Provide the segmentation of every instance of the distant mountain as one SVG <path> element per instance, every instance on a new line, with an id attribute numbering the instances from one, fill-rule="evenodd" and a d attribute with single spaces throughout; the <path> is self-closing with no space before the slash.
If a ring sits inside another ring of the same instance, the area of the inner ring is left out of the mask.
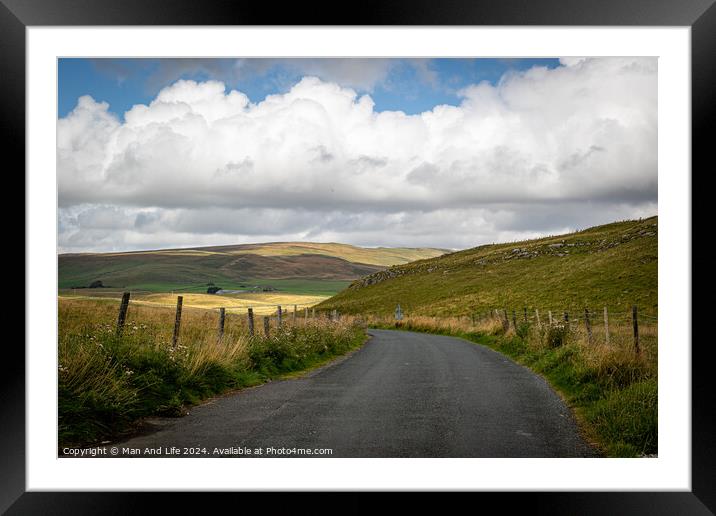
<path id="1" fill-rule="evenodd" d="M 495 309 L 522 310 L 570 310 L 574 313 L 583 313 L 584 308 L 599 310 L 604 306 L 627 312 L 634 303 L 647 314 L 655 315 L 657 311 L 658 239 L 658 217 L 613 223 L 573 233 L 519 242 L 486 245 L 392 267 L 358 279 L 346 289 L 318 305 L 317 309 L 336 309 L 344 313 L 391 315 L 399 302 L 405 313 L 412 315 L 467 315 Z"/>
<path id="2" fill-rule="evenodd" d="M 271 280 L 278 284 L 301 285 L 300 280 L 335 282 L 328 290 L 336 291 L 359 277 L 377 272 L 389 266 L 441 255 L 447 250 L 428 248 L 367 248 L 335 243 L 274 242 L 268 243 L 127 252 L 64 254 L 58 256 L 59 288 L 85 287 L 100 280 L 105 287 L 142 289 L 158 291 L 191 287 L 198 291 L 203 290 L 210 284 L 223 288 L 247 288 L 256 283 L 265 284 Z"/>

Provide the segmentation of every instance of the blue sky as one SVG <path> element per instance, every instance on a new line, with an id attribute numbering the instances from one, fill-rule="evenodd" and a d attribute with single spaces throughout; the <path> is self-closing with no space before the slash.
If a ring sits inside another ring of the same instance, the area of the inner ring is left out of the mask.
<path id="1" fill-rule="evenodd" d="M 63 58 L 58 62 L 58 117 L 64 117 L 75 107 L 80 96 L 89 94 L 97 101 L 109 103 L 111 111 L 120 117 L 135 104 L 149 104 L 159 91 L 179 79 L 207 80 L 212 79 L 223 81 L 228 88 L 241 90 L 255 103 L 264 99 L 266 95 L 285 92 L 304 75 L 314 75 L 370 95 L 374 101 L 376 111 L 398 110 L 413 114 L 429 110 L 440 104 L 459 105 L 457 93 L 461 88 L 484 81 L 494 84 L 507 72 L 525 70 L 534 66 L 559 67 L 559 59 L 390 59 L 354 59 L 355 66 L 350 67 L 349 60 L 325 59 L 105 59 Z"/>
<path id="2" fill-rule="evenodd" d="M 63 59 L 59 61 L 57 156 L 59 252 L 116 251 L 276 241 L 339 242 L 367 246 L 466 248 L 486 243 L 514 241 L 657 214 L 657 59 L 652 57 L 572 58 L 556 59 L 387 59 L 383 58 Z"/>

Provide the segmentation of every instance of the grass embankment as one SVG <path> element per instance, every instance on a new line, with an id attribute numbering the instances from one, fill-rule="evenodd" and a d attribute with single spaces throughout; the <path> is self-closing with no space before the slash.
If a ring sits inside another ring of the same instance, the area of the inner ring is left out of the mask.
<path id="1" fill-rule="evenodd" d="M 365 340 L 364 328 L 351 322 L 304 321 L 300 317 L 294 325 L 289 316 L 280 330 L 273 322 L 269 338 L 263 337 L 263 320 L 256 318 L 257 337 L 249 338 L 244 317 L 227 313 L 224 337 L 219 341 L 217 337 L 217 313 L 203 310 L 184 309 L 179 343 L 174 349 L 171 344 L 174 310 L 131 304 L 122 336 L 116 337 L 115 327 L 118 304 L 104 301 L 59 299 L 59 447 L 83 446 L 118 438 L 132 431 L 137 421 L 146 416 L 178 416 L 184 414 L 185 407 L 227 390 L 254 385 L 285 374 L 314 367 L 360 346 Z"/>
<path id="2" fill-rule="evenodd" d="M 586 329 L 556 322 L 551 326 L 544 321 L 538 325 L 536 320 L 520 321 L 505 331 L 504 319 L 488 316 L 472 322 L 471 318 L 446 318 L 416 317 L 405 320 L 399 329 L 457 336 L 489 347 L 506 355 L 544 376 L 574 410 L 580 427 L 588 441 L 594 443 L 607 457 L 633 457 L 656 454 L 658 449 L 657 384 L 657 329 L 655 323 L 639 325 L 641 350 L 638 355 L 634 352 L 632 327 L 623 319 L 619 325 L 614 317 L 610 323 L 610 339 L 607 345 L 603 327 L 593 327 L 592 341 L 588 341 Z M 395 329 L 395 323 L 387 318 L 370 318 L 369 325 Z"/>
<path id="3" fill-rule="evenodd" d="M 643 220 L 621 222 L 590 228 L 580 232 L 508 244 L 492 244 L 392 267 L 355 281 L 350 287 L 320 304 L 316 309 L 329 310 L 336 309 L 341 313 L 363 315 L 389 315 L 399 302 L 405 315 L 450 317 L 488 311 L 495 308 L 516 309 L 519 313 L 523 307 L 536 308 L 546 315 L 548 311 L 582 313 L 585 307 L 599 309 L 606 306 L 615 311 L 626 311 L 637 304 L 641 313 L 653 316 L 657 315 L 658 223 L 657 216 Z"/>

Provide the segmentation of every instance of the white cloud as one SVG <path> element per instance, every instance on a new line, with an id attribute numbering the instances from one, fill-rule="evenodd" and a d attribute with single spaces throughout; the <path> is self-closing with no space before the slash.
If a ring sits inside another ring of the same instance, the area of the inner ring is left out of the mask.
<path id="1" fill-rule="evenodd" d="M 652 58 L 562 59 L 563 66 L 552 69 L 540 67 L 504 76 L 495 87 L 485 82 L 462 89 L 460 106 L 438 106 L 424 113 L 376 112 L 371 97 L 314 77 L 305 77 L 285 94 L 272 95 L 255 105 L 240 91 L 226 91 L 222 82 L 179 81 L 162 90 L 148 106 L 138 105 L 126 113 L 124 124 L 108 112 L 108 105 L 83 96 L 74 111 L 58 121 L 58 157 L 61 245 L 65 250 L 114 246 L 192 245 L 287 237 L 351 241 L 364 244 L 467 246 L 523 235 L 530 236 L 575 225 L 560 214 L 563 207 L 590 204 L 584 211 L 596 223 L 655 212 L 657 192 L 657 61 Z M 108 210 L 119 210 L 136 219 L 127 227 L 115 227 L 109 222 L 122 216 Z M 476 217 L 467 226 L 456 224 L 457 216 Z M 346 59 L 338 70 L 355 73 Z M 529 224 L 529 214 L 539 212 L 539 223 Z M 519 229 L 508 229 L 515 219 L 524 220 Z M 590 220 L 577 216 L 583 228 Z M 233 216 L 253 222 L 231 222 Z M 399 221 L 411 214 L 410 225 Z M 382 231 L 391 229 L 389 243 Z M 98 244 L 87 243 L 93 234 Z"/>

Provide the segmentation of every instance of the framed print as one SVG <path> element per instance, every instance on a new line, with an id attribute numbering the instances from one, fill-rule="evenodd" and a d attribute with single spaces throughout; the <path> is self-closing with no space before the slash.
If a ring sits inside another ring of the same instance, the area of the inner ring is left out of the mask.
<path id="1" fill-rule="evenodd" d="M 26 183 L 26 351 L 9 360 L 3 391 L 3 489 L 0 506 L 10 514 L 38 513 L 51 504 L 67 512 L 131 512 L 152 491 L 336 491 L 466 491 L 555 514 L 593 513 L 708 514 L 714 510 L 712 395 L 705 348 L 692 338 L 692 168 L 706 166 L 706 127 L 712 124 L 716 9 L 709 2 L 541 3 L 376 4 L 345 21 L 326 8 L 320 24 L 300 6 L 281 11 L 211 3 L 134 4 L 2 1 L 3 112 L 6 149 L 24 166 Z"/>

